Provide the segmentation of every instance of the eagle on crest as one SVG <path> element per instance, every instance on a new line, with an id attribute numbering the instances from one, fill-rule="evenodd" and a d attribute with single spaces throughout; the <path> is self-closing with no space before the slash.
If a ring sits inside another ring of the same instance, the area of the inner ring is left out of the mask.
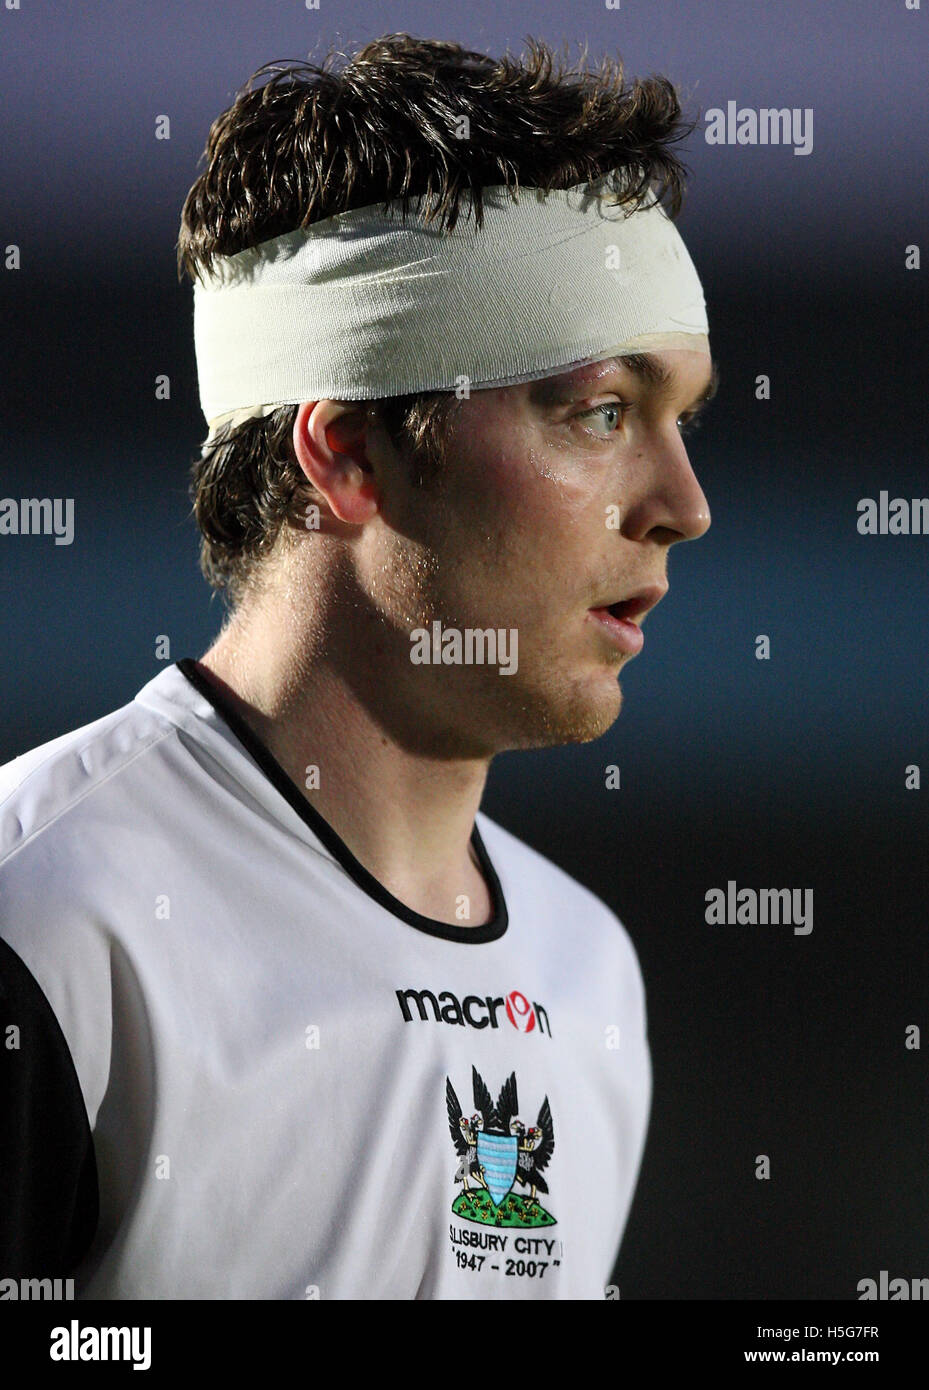
<path id="1" fill-rule="evenodd" d="M 450 1134 L 460 1161 L 454 1180 L 463 1184 L 463 1193 L 471 1192 L 470 1183 L 486 1190 L 495 1207 L 499 1207 L 516 1182 L 529 1189 L 528 1205 L 536 1205 L 536 1192 L 548 1193 L 548 1186 L 543 1173 L 554 1151 L 554 1129 L 548 1097 L 544 1098 L 534 1125 L 527 1126 L 520 1117 L 515 1072 L 511 1073 L 502 1086 L 496 1104 L 476 1067 L 472 1067 L 473 1113 L 466 1118 L 450 1079 L 446 1077 L 446 1102 Z M 513 1139 L 515 1143 L 515 1163 L 508 1163 Z"/>

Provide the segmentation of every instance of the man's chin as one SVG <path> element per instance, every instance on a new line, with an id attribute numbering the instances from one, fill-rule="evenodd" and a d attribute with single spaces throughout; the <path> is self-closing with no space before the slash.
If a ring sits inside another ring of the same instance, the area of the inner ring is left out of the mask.
<path id="1" fill-rule="evenodd" d="M 591 709 L 585 716 L 577 717 L 564 728 L 563 735 L 558 741 L 565 744 L 591 742 L 605 735 L 616 721 L 621 711 L 622 697 L 617 685 L 617 698 L 609 710 L 602 704 L 596 709 Z"/>
<path id="2" fill-rule="evenodd" d="M 586 743 L 600 738 L 612 727 L 621 712 L 622 692 L 614 673 L 613 681 L 599 684 L 595 692 L 585 687 L 556 702 L 550 698 L 544 702 L 528 704 L 524 708 L 522 736 L 513 746 L 526 749 Z"/>

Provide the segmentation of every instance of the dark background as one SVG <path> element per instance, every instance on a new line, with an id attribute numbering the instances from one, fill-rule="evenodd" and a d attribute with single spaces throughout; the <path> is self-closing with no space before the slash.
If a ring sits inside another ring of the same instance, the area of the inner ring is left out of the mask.
<path id="1" fill-rule="evenodd" d="M 275 1 L 53 4 L 22 0 L 19 11 L 0 10 L 0 244 L 20 246 L 22 269 L 0 274 L 3 328 L 0 496 L 74 497 L 76 534 L 71 547 L 44 536 L 0 538 L 0 762 L 126 703 L 157 670 L 155 639 L 169 636 L 172 660 L 206 650 L 222 617 L 197 571 L 197 537 L 187 501 L 187 470 L 205 432 L 196 397 L 190 289 L 176 283 L 174 251 L 179 213 L 211 120 L 262 61 L 312 56 L 399 29 L 497 53 L 531 35 L 624 55 L 630 74 L 664 73 L 680 84 L 689 113 L 722 105 L 814 108 L 813 153 L 798 157 L 789 147 L 707 146 L 702 118 L 686 149 L 693 180 L 680 226 L 704 284 L 722 389 L 689 452 L 714 514 L 708 537 L 671 554 L 672 595 L 649 620 L 647 650 L 624 677 L 625 711 L 609 735 L 588 746 L 498 759 L 483 809 L 598 892 L 623 918 L 638 949 L 647 990 L 656 1089 L 648 1149 L 616 1276 L 623 1298 L 855 1298 L 860 1278 L 928 1275 L 927 1061 L 903 1046 L 906 1025 L 926 1026 L 926 790 L 904 790 L 907 763 L 927 774 L 927 536 L 858 536 L 859 498 L 927 494 L 927 272 L 904 269 L 905 247 L 927 243 L 927 7 L 909 12 L 903 2 L 637 3 L 509 6 L 504 23 L 486 0 L 463 11 L 411 2 L 305 6 Z M 741 886 L 814 888 L 814 932 L 802 938 L 786 926 L 707 926 L 704 893 L 732 878 Z M 771 636 L 771 661 L 754 659 L 756 634 Z M 606 791 L 604 767 L 620 764 L 622 789 Z M 171 401 L 154 400 L 154 378 L 170 375 Z M 772 400 L 755 400 L 755 376 L 771 376 Z M 771 1181 L 754 1178 L 760 1153 L 771 1156 Z M 160 114 L 171 117 L 170 141 L 153 138 Z"/>

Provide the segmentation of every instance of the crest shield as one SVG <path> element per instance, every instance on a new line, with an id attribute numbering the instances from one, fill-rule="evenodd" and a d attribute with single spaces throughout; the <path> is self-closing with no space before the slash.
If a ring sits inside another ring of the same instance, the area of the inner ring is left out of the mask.
<path id="1" fill-rule="evenodd" d="M 518 1139 L 514 1136 L 480 1132 L 477 1137 L 477 1158 L 483 1170 L 483 1176 L 494 1205 L 498 1207 L 513 1185 L 517 1169 L 518 1153 Z"/>

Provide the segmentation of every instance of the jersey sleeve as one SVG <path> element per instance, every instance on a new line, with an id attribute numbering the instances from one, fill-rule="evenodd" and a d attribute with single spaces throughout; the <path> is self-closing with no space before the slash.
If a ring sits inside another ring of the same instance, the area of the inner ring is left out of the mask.
<path id="1" fill-rule="evenodd" d="M 64 1034 L 46 996 L 23 961 L 5 940 L 0 939 L 0 1278 L 60 1278 L 69 1275 L 82 1259 L 93 1239 L 99 1217 L 99 1196 L 93 1140 L 79 1080 Z"/>
<path id="2" fill-rule="evenodd" d="M 608 1275 L 607 1282 L 612 1283 L 621 1248 L 621 1244 L 637 1188 L 650 1124 L 653 1090 L 653 1073 L 648 1034 L 646 991 L 638 955 L 623 923 L 611 911 L 610 922 L 620 947 L 620 962 L 617 998 L 617 1014 L 624 1021 L 615 1058 L 622 1061 L 625 1073 L 625 1102 L 629 1119 L 626 1153 L 622 1156 L 621 1201 L 622 1213 L 621 1226 L 616 1238 L 613 1270 Z"/>

